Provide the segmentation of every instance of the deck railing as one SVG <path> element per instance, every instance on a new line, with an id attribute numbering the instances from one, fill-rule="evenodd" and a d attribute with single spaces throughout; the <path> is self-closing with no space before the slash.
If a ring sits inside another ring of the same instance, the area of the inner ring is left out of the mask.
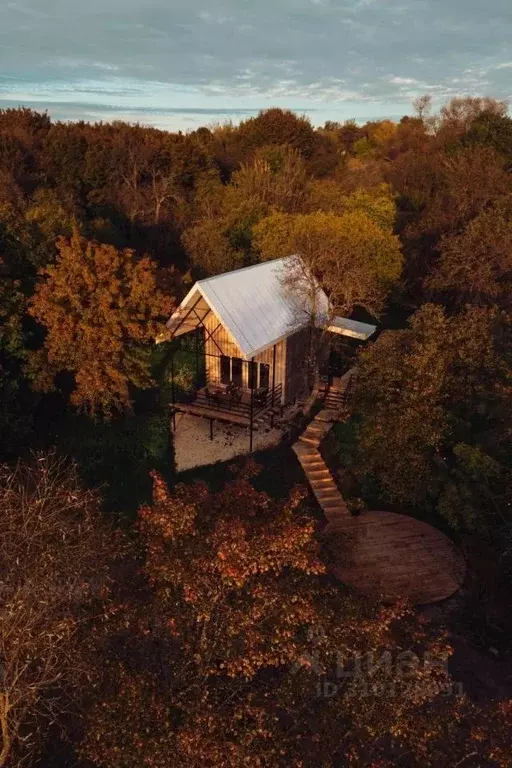
<path id="1" fill-rule="evenodd" d="M 273 406 L 281 406 L 282 385 L 277 385 L 274 389 L 254 390 L 251 403 L 251 390 L 245 389 L 241 391 L 239 395 L 218 389 L 215 385 L 210 385 L 197 392 L 195 397 L 191 400 L 193 404 L 228 414 L 233 414 L 251 419 L 251 411 L 254 418 Z"/>
<path id="2" fill-rule="evenodd" d="M 175 403 L 186 403 L 190 405 L 199 406 L 227 414 L 233 414 L 250 420 L 252 412 L 253 419 L 263 412 L 274 407 L 280 407 L 282 398 L 282 383 L 274 387 L 256 388 L 253 394 L 250 388 L 235 388 L 231 390 L 215 381 L 202 378 L 206 385 L 186 391 L 175 390 Z"/>

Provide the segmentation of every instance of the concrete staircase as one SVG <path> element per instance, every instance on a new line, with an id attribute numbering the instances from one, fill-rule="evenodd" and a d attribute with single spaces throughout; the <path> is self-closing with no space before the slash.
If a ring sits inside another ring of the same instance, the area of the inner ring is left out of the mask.
<path id="1" fill-rule="evenodd" d="M 351 369 L 335 385 L 330 387 L 325 394 L 324 407 L 309 424 L 293 447 L 311 488 L 328 521 L 334 522 L 342 517 L 350 516 L 350 512 L 334 480 L 319 451 L 320 444 L 332 427 L 333 423 L 341 418 L 343 413 L 347 396 L 351 389 L 351 383 L 356 371 Z"/>

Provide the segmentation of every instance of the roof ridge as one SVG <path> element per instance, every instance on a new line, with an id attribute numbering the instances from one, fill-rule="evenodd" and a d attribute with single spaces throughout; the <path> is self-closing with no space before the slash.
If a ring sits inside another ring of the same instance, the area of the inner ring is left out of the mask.
<path id="1" fill-rule="evenodd" d="M 283 262 L 297 256 L 297 254 L 290 254 L 290 255 L 274 259 L 270 259 L 233 270 L 209 277 L 196 281 L 196 284 L 200 284 L 213 281 L 219 278 L 221 278 L 241 272 L 271 264 L 276 264 L 279 262 Z"/>

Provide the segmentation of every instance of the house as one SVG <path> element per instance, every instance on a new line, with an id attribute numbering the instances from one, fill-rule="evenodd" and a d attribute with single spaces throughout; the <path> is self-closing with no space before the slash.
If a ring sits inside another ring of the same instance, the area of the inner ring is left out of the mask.
<path id="1" fill-rule="evenodd" d="M 331 316 L 328 298 L 317 282 L 306 275 L 303 262 L 295 255 L 232 271 L 196 282 L 167 323 L 166 332 L 157 339 L 157 343 L 174 340 L 189 334 L 195 338 L 197 373 L 195 387 L 184 397 L 178 397 L 173 385 L 173 410 L 209 418 L 212 431 L 214 419 L 250 427 L 252 449 L 252 431 L 263 413 L 273 414 L 276 408 L 292 402 L 303 393 L 312 326 L 334 334 L 365 340 L 373 334 L 377 327 L 345 318 Z M 173 384 L 174 372 L 172 368 L 171 377 Z"/>

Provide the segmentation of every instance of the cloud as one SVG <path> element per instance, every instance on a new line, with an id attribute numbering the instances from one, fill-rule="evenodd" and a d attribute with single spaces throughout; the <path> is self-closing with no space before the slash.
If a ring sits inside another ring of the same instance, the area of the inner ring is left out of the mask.
<path id="1" fill-rule="evenodd" d="M 407 78 L 396 76 L 392 76 L 389 78 L 389 82 L 396 85 L 420 85 L 420 81 L 413 78 Z"/>
<path id="2" fill-rule="evenodd" d="M 124 110 L 187 108 L 252 110 L 277 103 L 287 107 L 306 106 L 309 110 L 345 107 L 347 111 L 358 105 L 363 112 L 399 113 L 408 109 L 410 99 L 429 91 L 440 101 L 453 95 L 483 92 L 502 99 L 511 96 L 508 76 L 512 27 L 509 0 L 393 0 L 259 0 L 255 3 L 238 0 L 163 0 L 11 0 L 0 7 L 0 104 L 21 97 L 29 104 L 82 101 L 100 107 L 115 104 Z"/>

